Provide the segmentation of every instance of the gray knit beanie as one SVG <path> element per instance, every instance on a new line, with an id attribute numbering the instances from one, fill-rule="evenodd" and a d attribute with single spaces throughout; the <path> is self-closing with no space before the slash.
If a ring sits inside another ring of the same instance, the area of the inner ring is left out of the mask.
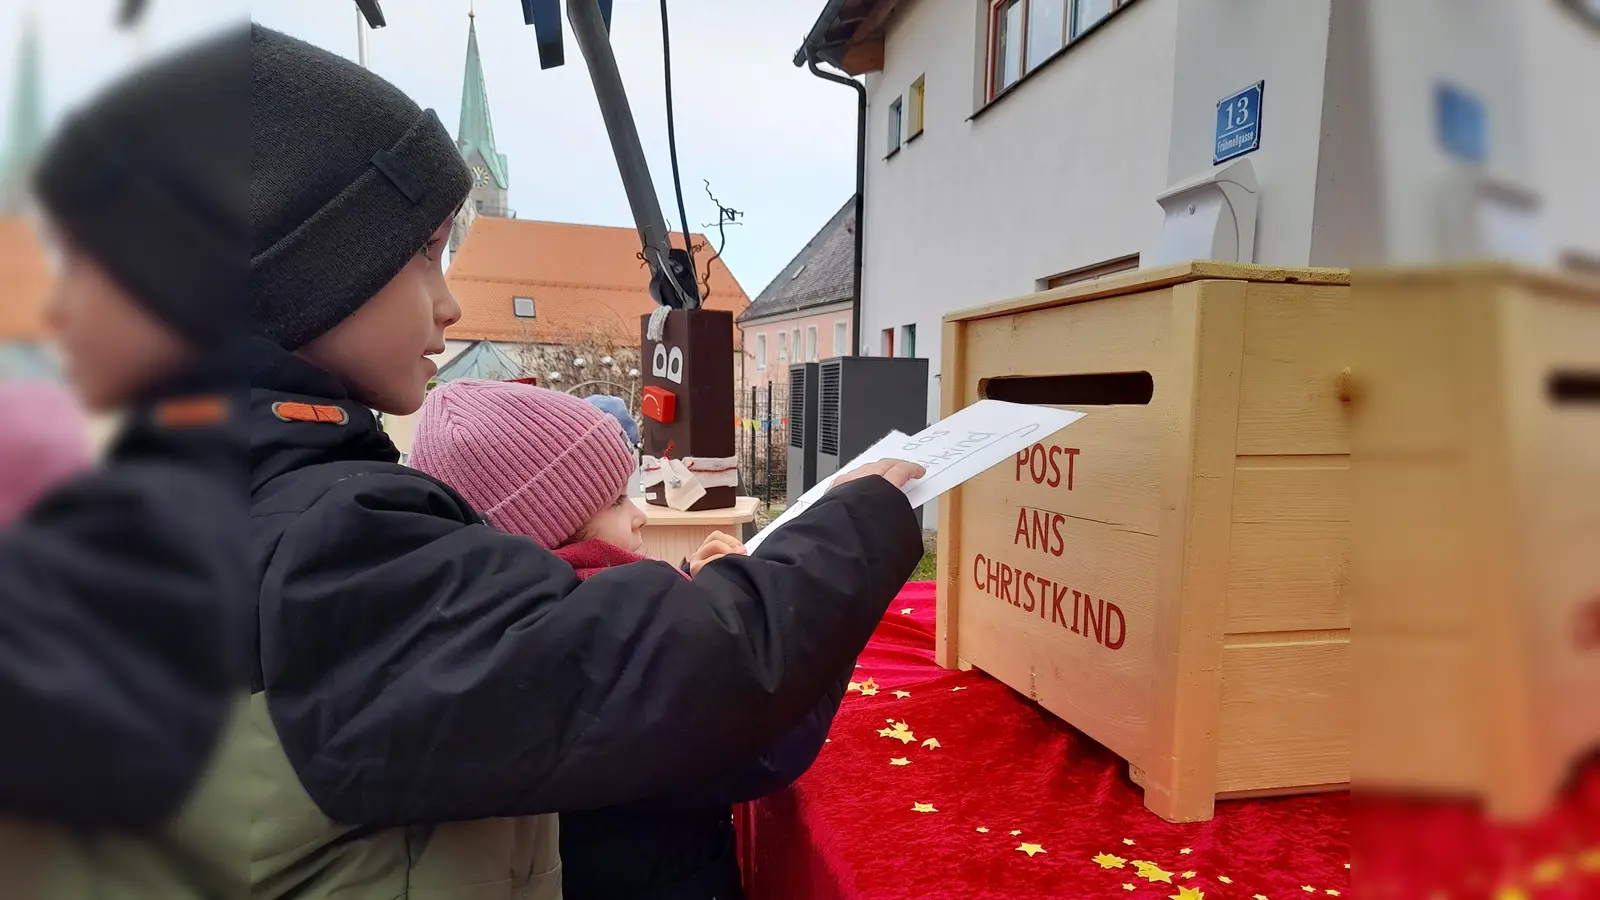
<path id="1" fill-rule="evenodd" d="M 39 199 L 52 221 L 146 308 L 197 347 L 221 351 L 239 336 L 246 284 L 245 152 L 247 107 L 243 28 L 231 28 L 155 61 L 117 81 L 69 117 L 53 137 L 34 176 Z"/>
<path id="2" fill-rule="evenodd" d="M 352 314 L 402 270 L 435 230 L 454 213 L 470 192 L 470 174 L 450 135 L 432 110 L 424 111 L 398 88 L 343 57 L 252 23 L 251 303 L 253 332 L 291 351 L 324 333 Z"/>

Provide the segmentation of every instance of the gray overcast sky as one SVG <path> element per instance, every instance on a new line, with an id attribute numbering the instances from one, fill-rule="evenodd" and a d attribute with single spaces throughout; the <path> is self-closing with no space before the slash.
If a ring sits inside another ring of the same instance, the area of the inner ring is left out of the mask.
<path id="1" fill-rule="evenodd" d="M 749 295 L 755 296 L 853 192 L 854 93 L 792 66 L 790 57 L 823 5 L 822 0 L 674 0 L 670 3 L 678 148 L 691 227 L 698 232 L 717 217 L 702 184 L 707 178 L 723 203 L 747 213 L 745 224 L 731 230 L 724 258 Z M 498 146 L 511 159 L 511 204 L 521 218 L 629 226 L 633 223 L 582 57 L 568 33 L 566 66 L 540 71 L 531 27 L 523 24 L 518 0 L 475 0 L 479 38 Z M 53 118 L 134 60 L 134 40 L 111 27 L 117 0 L 0 0 L 0 123 L 10 113 L 17 37 L 30 7 L 40 23 L 47 108 Z M 440 115 L 454 133 L 459 114 L 469 0 L 382 0 L 390 26 L 370 33 L 370 66 Z M 613 43 L 664 211 L 677 227 L 667 150 L 658 3 L 649 0 L 614 0 Z M 254 20 L 356 59 L 356 14 L 352 0 L 255 0 L 247 6 Z M 243 17 L 246 5 L 236 0 L 150 0 L 144 47 L 153 53 Z"/>

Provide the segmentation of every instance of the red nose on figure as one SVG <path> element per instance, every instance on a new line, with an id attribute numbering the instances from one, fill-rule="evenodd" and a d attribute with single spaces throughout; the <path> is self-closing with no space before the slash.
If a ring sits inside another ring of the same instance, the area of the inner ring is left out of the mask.
<path id="1" fill-rule="evenodd" d="M 642 390 L 641 411 L 644 416 L 663 424 L 670 424 L 674 422 L 676 409 L 676 395 L 668 389 L 658 386 L 647 386 Z"/>

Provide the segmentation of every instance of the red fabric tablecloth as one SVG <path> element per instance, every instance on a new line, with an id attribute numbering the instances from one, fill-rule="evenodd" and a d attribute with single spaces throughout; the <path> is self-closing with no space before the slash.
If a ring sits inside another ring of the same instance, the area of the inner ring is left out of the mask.
<path id="1" fill-rule="evenodd" d="M 1126 779 L 1126 763 L 1043 710 L 982 673 L 948 673 L 933 664 L 934 589 L 930 584 L 910 584 L 889 612 L 860 661 L 856 679 L 870 688 L 848 694 L 817 763 L 794 787 L 741 809 L 742 857 L 752 900 L 868 898 L 872 900 L 1077 897 L 1220 898 L 1343 896 L 1349 889 L 1348 795 L 1336 794 L 1223 804 L 1211 823 L 1171 825 L 1144 810 L 1141 791 Z M 880 734 L 903 722 L 909 737 Z"/>
<path id="2" fill-rule="evenodd" d="M 1360 798 L 1354 805 L 1344 793 L 1221 803 L 1212 822 L 1172 825 L 1145 811 L 1140 790 L 1127 780 L 1124 761 L 981 672 L 948 673 L 933 664 L 935 596 L 932 584 L 909 584 L 875 633 L 856 670 L 859 689 L 848 694 L 817 763 L 792 788 L 740 808 L 741 858 L 752 900 L 856 900 L 1094 897 L 1271 900 L 1332 896 L 1410 900 L 1578 900 L 1600 897 L 1600 761 L 1580 768 L 1559 806 L 1536 823 L 1515 827 L 1488 824 L 1471 803 Z M 1355 824 L 1358 884 L 1351 886 L 1351 824 Z"/>

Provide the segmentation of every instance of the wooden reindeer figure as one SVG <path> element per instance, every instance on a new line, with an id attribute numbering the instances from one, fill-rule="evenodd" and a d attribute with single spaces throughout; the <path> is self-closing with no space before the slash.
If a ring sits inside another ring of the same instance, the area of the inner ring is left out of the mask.
<path id="1" fill-rule="evenodd" d="M 733 317 L 731 311 L 668 309 L 664 307 L 643 318 L 641 339 L 643 444 L 642 484 L 648 503 L 684 511 L 727 509 L 735 506 L 738 483 L 734 422 Z"/>

